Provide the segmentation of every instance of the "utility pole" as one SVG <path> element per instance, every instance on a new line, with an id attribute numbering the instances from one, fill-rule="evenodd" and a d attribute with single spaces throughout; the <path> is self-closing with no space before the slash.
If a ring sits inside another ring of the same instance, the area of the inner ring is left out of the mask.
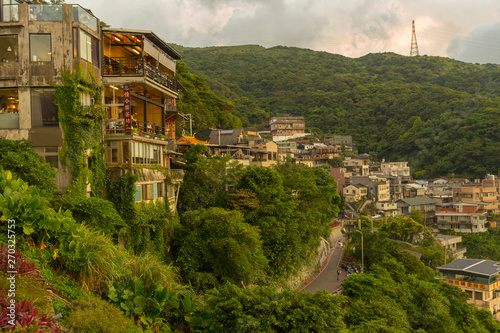
<path id="1" fill-rule="evenodd" d="M 184 123 L 187 119 L 189 115 L 190 134 L 190 136 L 193 136 L 192 125 L 193 127 L 193 118 L 191 113 L 189 114 L 180 114 L 183 119 Z"/>
<path id="2" fill-rule="evenodd" d="M 362 256 L 361 273 L 365 272 L 364 271 L 364 249 L 363 238 L 363 234 L 360 230 L 356 229 L 354 230 L 358 232 L 361 234 L 361 242 Z"/>
<path id="3" fill-rule="evenodd" d="M 412 22 L 412 30 L 411 47 L 410 56 L 418 56 L 419 54 L 415 29 L 415 24 L 413 19 Z"/>

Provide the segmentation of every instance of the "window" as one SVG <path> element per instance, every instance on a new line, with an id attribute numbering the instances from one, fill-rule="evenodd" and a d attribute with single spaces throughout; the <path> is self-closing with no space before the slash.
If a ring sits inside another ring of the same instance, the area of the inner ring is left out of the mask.
<path id="1" fill-rule="evenodd" d="M 123 151 L 123 163 L 124 163 L 128 164 L 130 161 L 130 146 L 129 142 L 124 142 L 122 143 Z"/>
<path id="2" fill-rule="evenodd" d="M 80 99 L 82 106 L 84 110 L 90 110 L 93 104 L 94 104 L 94 100 L 92 99 L 90 94 L 86 92 L 81 92 L 80 95 Z"/>
<path id="3" fill-rule="evenodd" d="M 2 22 L 12 22 L 19 21 L 18 8 L 18 2 L 14 0 L 3 0 L 2 2 L 1 15 L 2 13 L 1 18 Z"/>
<path id="4" fill-rule="evenodd" d="M 55 100 L 55 89 L 49 88 L 32 88 L 31 93 L 32 126 L 33 127 L 59 127 L 58 113 L 58 109 L 54 102 Z"/>
<path id="5" fill-rule="evenodd" d="M 133 148 L 132 155 L 133 163 L 138 164 L 161 164 L 161 149 L 159 146 L 146 143 L 143 143 L 134 141 L 132 147 Z"/>
<path id="6" fill-rule="evenodd" d="M 19 98 L 17 89 L 0 89 L 0 129 L 19 128 Z"/>
<path id="7" fill-rule="evenodd" d="M 152 163 L 157 164 L 159 164 L 159 156 L 160 152 L 159 149 L 161 147 L 155 146 L 151 146 L 153 150 Z"/>
<path id="8" fill-rule="evenodd" d="M 111 163 L 115 164 L 118 163 L 118 142 L 116 141 L 111 141 L 107 143 L 107 155 L 108 153 L 107 159 L 107 163 Z"/>
<path id="9" fill-rule="evenodd" d="M 51 42 L 51 34 L 30 34 L 30 57 L 31 61 L 52 61 Z"/>
<path id="10" fill-rule="evenodd" d="M 144 184 L 146 185 L 142 185 L 143 199 L 148 200 L 152 200 L 156 198 L 156 184 Z"/>
<path id="11" fill-rule="evenodd" d="M 141 191 L 141 185 L 136 185 L 135 200 L 137 202 L 141 201 L 142 200 Z"/>
<path id="12" fill-rule="evenodd" d="M 51 167 L 58 169 L 59 165 L 58 147 L 34 147 L 33 149 L 48 163 L 49 163 Z"/>
<path id="13" fill-rule="evenodd" d="M 6 35 L 4 36 L 0 36 L 0 58 L 3 64 L 5 62 L 10 62 L 17 61 L 18 59 L 18 36 L 16 35 Z"/>
<path id="14" fill-rule="evenodd" d="M 165 195 L 165 188 L 164 190 L 165 184 L 163 183 L 158 183 L 156 184 L 157 188 L 157 197 L 164 197 Z"/>
<path id="15" fill-rule="evenodd" d="M 80 54 L 80 58 L 92 63 L 93 65 L 97 66 L 99 65 L 98 54 L 98 43 L 97 39 L 92 37 L 88 34 L 82 30 L 80 30 L 79 39 L 80 48 L 79 50 Z"/>
<path id="16" fill-rule="evenodd" d="M 73 28 L 73 57 L 76 58 L 78 57 L 78 30 L 77 28 Z"/>

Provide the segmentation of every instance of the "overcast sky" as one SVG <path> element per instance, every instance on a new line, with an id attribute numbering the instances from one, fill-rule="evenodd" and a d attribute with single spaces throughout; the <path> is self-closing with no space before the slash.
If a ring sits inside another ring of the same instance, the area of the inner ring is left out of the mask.
<path id="1" fill-rule="evenodd" d="M 415 20 L 417 41 L 420 55 L 444 56 L 467 62 L 500 64 L 500 0 L 381 0 L 377 1 L 369 0 L 79 0 L 79 4 L 91 10 L 97 17 L 113 27 L 151 30 L 168 43 L 174 43 L 189 47 L 220 46 L 254 44 L 270 47 L 278 45 L 292 46 L 339 54 L 351 57 L 358 57 L 369 53 L 388 52 L 409 55 L 411 44 L 411 22 Z"/>

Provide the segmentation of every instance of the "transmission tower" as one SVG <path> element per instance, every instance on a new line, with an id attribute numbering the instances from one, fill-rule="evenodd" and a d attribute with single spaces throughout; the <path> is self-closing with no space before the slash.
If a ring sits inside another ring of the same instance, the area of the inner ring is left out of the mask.
<path id="1" fill-rule="evenodd" d="M 418 56 L 419 54 L 415 30 L 415 24 L 413 19 L 412 24 L 412 32 L 411 47 L 410 56 Z"/>

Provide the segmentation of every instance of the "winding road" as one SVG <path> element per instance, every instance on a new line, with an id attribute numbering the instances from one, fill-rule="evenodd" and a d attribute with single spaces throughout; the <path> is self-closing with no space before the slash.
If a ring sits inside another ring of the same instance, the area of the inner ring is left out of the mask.
<path id="1" fill-rule="evenodd" d="M 342 259 L 344 247 L 339 245 L 344 243 L 344 239 L 338 239 L 335 244 L 334 248 L 330 254 L 329 258 L 326 264 L 316 276 L 315 276 L 305 285 L 298 290 L 303 291 L 308 291 L 314 293 L 320 290 L 326 290 L 333 294 L 340 294 L 342 290 L 341 284 L 347 277 L 346 271 L 342 270 L 341 277 L 339 281 L 337 281 L 337 270 L 340 269 L 339 266 L 340 262 Z"/>

